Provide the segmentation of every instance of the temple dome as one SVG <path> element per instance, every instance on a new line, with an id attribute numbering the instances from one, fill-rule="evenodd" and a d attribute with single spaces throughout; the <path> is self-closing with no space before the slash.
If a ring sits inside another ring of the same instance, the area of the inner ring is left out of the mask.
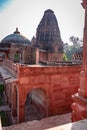
<path id="1" fill-rule="evenodd" d="M 27 44 L 31 44 L 31 43 L 25 36 L 21 35 L 19 31 L 18 32 L 18 28 L 16 28 L 16 31 L 14 33 L 7 36 L 5 38 L 1 40 L 1 43 L 6 43 L 4 44 L 12 43 L 16 43 Z"/>

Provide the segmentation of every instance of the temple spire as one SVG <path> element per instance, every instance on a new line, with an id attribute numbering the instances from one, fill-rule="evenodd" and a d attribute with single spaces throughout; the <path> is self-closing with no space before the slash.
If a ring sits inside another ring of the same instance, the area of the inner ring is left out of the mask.
<path id="1" fill-rule="evenodd" d="M 36 36 L 36 45 L 41 49 L 49 51 L 55 51 L 55 47 L 56 49 L 57 53 L 59 51 L 63 52 L 63 43 L 61 37 L 59 28 L 56 16 L 55 17 L 54 11 L 50 10 L 52 9 L 46 9 L 48 10 L 44 11 L 44 14 L 38 26 Z"/>

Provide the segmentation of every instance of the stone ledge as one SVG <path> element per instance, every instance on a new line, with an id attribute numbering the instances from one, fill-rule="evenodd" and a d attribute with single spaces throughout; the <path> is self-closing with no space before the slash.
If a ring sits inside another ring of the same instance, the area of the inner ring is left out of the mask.
<path id="1" fill-rule="evenodd" d="M 48 124 L 50 124 L 44 120 L 41 124 L 40 121 L 33 121 L 29 123 L 30 122 L 23 123 L 16 125 L 8 127 L 3 127 L 3 129 L 1 130 L 87 130 L 87 119 L 86 119 L 84 120 L 83 120 L 76 122 L 63 125 L 54 127 L 51 127 L 52 124 L 50 126 L 50 128 L 48 128 L 44 127 Z M 52 123 L 53 122 L 49 122 L 51 123 Z"/>
<path id="2" fill-rule="evenodd" d="M 70 123 L 71 121 L 71 113 L 67 113 L 67 114 L 58 115 L 49 117 L 48 118 L 44 118 L 41 120 L 36 120 L 24 122 L 19 124 L 6 127 L 3 127 L 3 130 L 43 130 L 55 127 L 63 124 Z"/>

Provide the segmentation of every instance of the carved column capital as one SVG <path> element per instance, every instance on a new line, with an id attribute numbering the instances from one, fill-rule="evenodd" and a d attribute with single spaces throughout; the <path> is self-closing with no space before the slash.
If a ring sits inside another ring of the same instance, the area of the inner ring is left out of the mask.
<path id="1" fill-rule="evenodd" d="M 82 0 L 82 3 L 81 3 L 84 9 L 87 10 L 87 0 Z"/>

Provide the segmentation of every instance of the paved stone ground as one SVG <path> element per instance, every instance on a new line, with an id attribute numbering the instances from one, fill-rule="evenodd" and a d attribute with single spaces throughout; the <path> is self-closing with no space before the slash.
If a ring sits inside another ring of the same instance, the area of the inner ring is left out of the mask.
<path id="1" fill-rule="evenodd" d="M 48 126 L 48 123 L 45 119 L 42 121 L 33 121 L 29 123 L 30 122 L 23 123 L 16 125 L 8 127 L 5 127 L 1 128 L 0 126 L 0 130 L 87 130 L 87 119 L 79 121 L 79 122 L 64 124 L 66 125 L 57 126 L 59 125 L 55 126 L 55 123 L 53 127 L 52 124 L 51 120 L 49 120 L 50 122 L 49 123 L 52 125 Z"/>
<path id="2" fill-rule="evenodd" d="M 48 118 L 43 119 L 40 121 L 35 121 L 23 123 L 16 125 L 15 125 L 8 127 L 3 127 L 2 130 L 87 130 L 87 119 L 85 120 L 83 120 L 78 122 L 72 123 L 67 122 L 70 121 L 71 114 L 69 112 L 68 114 L 60 115 L 61 116 L 56 116 Z M 60 124 L 62 123 L 66 123 L 68 124 L 60 125 Z"/>
<path id="3" fill-rule="evenodd" d="M 27 121 L 29 122 L 20 123 L 20 124 L 7 127 L 3 127 L 3 129 L 1 130 L 42 130 L 50 128 L 61 125 L 68 123 L 72 122 L 71 121 L 71 113 L 68 113 L 66 114 L 54 116 L 47 118 L 45 118 L 39 121 L 40 120 L 29 121 L 31 122 Z"/>
<path id="4" fill-rule="evenodd" d="M 59 126 L 51 128 L 45 130 L 87 130 L 87 118 L 86 120 L 78 121 L 80 122 L 71 123 L 64 125 L 57 127 Z"/>

